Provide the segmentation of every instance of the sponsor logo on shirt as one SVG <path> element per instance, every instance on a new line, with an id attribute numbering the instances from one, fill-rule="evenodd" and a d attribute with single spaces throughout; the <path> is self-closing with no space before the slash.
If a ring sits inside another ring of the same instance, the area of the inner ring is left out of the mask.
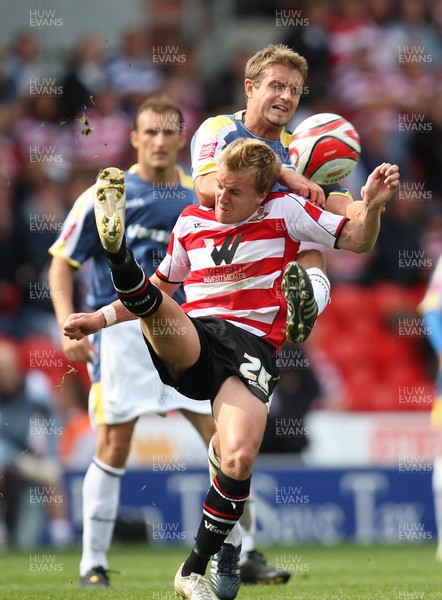
<path id="1" fill-rule="evenodd" d="M 170 238 L 170 232 L 153 228 L 147 228 L 138 223 L 130 225 L 127 229 L 126 234 L 128 239 L 149 239 L 168 245 Z"/>
<path id="2" fill-rule="evenodd" d="M 209 227 L 209 225 L 201 222 L 196 222 L 193 224 L 195 229 L 205 229 Z"/>
<path id="3" fill-rule="evenodd" d="M 218 144 L 218 142 L 217 138 L 208 138 L 210 139 L 206 141 L 201 148 L 199 156 L 199 160 L 203 160 L 214 157 L 216 148 Z"/>

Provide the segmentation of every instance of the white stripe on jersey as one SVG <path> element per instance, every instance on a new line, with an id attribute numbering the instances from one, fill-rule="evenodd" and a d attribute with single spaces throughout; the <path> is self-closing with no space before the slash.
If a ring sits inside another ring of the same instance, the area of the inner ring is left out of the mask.
<path id="1" fill-rule="evenodd" d="M 244 278 L 236 281 L 228 281 L 229 277 L 233 277 L 235 275 L 228 275 L 224 276 L 225 281 L 220 281 L 220 276 L 214 275 L 209 275 L 204 277 L 204 282 L 200 284 L 186 284 L 186 291 L 187 297 L 193 300 L 199 300 L 207 297 L 207 285 L 211 285 L 211 295 L 224 294 L 229 294 L 238 290 L 255 289 L 259 288 L 264 289 L 273 289 L 276 280 L 281 274 L 281 269 L 273 273 L 266 276 L 254 277 L 246 277 L 244 272 Z"/>
<path id="2" fill-rule="evenodd" d="M 251 319 L 251 314 L 250 310 L 230 310 L 225 308 L 217 307 L 218 308 L 197 309 L 189 311 L 187 314 L 193 317 L 202 316 L 217 316 L 221 315 L 234 316 L 238 318 Z M 268 324 L 272 324 L 274 317 L 274 312 L 276 308 L 279 309 L 279 306 L 271 306 L 267 307 L 260 308 L 260 317 L 258 322 Z M 252 317 L 256 317 L 255 312 Z"/>

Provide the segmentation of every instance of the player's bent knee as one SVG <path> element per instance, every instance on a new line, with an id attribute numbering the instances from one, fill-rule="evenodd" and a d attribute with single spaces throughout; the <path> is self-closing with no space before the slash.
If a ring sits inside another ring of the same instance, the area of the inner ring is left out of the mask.
<path id="1" fill-rule="evenodd" d="M 221 461 L 221 469 L 223 473 L 234 479 L 241 480 L 245 479 L 251 475 L 256 457 L 256 453 L 252 449 L 242 448 L 232 453 L 228 453 Z"/>
<path id="2" fill-rule="evenodd" d="M 325 272 L 326 268 L 326 262 L 324 254 L 320 251 L 315 249 L 309 249 L 307 250 L 301 251 L 298 255 L 296 260 L 306 269 L 315 267 L 320 269 Z"/>

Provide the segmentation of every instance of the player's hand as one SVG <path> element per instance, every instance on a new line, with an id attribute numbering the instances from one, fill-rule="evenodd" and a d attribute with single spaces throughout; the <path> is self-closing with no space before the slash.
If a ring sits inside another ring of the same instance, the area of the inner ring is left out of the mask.
<path id="1" fill-rule="evenodd" d="M 66 321 L 63 328 L 64 335 L 71 340 L 81 340 L 87 336 L 101 330 L 105 325 L 105 318 L 102 311 L 97 311 L 93 313 L 76 313 L 69 316 Z"/>
<path id="2" fill-rule="evenodd" d="M 361 197 L 365 204 L 371 207 L 382 209 L 394 194 L 399 186 L 400 182 L 400 177 L 399 168 L 396 164 L 384 163 L 374 169 L 374 170 L 369 176 L 366 183 L 361 190 Z"/>
<path id="3" fill-rule="evenodd" d="M 97 349 L 90 340 L 86 337 L 80 340 L 76 340 L 70 339 L 63 334 L 61 342 L 63 351 L 69 361 L 76 362 L 92 362 L 93 354 L 97 354 Z"/>
<path id="4" fill-rule="evenodd" d="M 279 179 L 279 183 L 285 187 L 286 187 L 295 193 L 307 199 L 312 203 L 323 208 L 325 207 L 326 198 L 325 197 L 324 192 L 319 185 L 311 181 L 304 176 L 292 169 L 282 167 Z"/>

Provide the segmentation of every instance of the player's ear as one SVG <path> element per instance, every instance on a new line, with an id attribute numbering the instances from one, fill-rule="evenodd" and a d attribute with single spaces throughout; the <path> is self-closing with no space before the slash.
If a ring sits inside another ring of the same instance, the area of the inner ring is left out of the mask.
<path id="1" fill-rule="evenodd" d="M 263 204 L 270 192 L 269 190 L 265 192 L 264 193 L 257 196 L 257 202 L 258 206 Z"/>
<path id="2" fill-rule="evenodd" d="M 253 91 L 254 85 L 252 80 L 250 79 L 245 79 L 244 84 L 245 93 L 247 98 L 252 97 L 253 95 Z"/>
<path id="3" fill-rule="evenodd" d="M 139 147 L 138 146 L 138 135 L 136 130 L 132 130 L 130 133 L 130 139 L 131 145 L 135 148 Z"/>

